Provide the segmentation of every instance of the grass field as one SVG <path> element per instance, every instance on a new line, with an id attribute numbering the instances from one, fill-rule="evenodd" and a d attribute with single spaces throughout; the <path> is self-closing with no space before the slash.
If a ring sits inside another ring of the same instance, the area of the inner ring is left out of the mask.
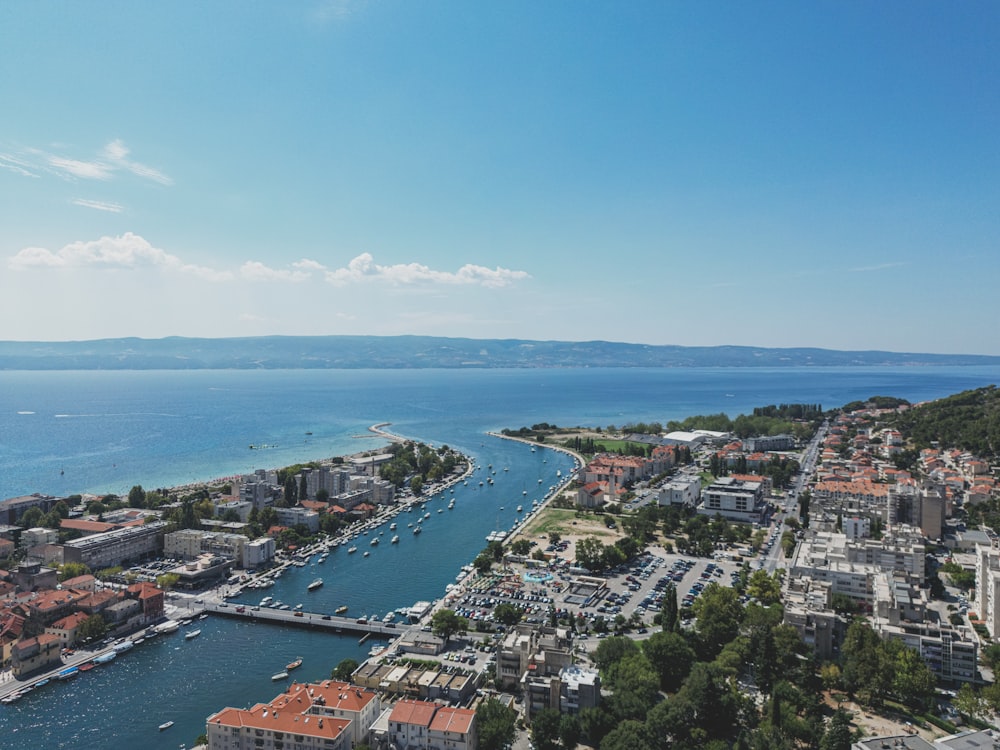
<path id="1" fill-rule="evenodd" d="M 621 537 L 620 530 L 609 529 L 605 525 L 602 517 L 587 513 L 579 514 L 577 510 L 546 507 L 535 516 L 519 533 L 527 539 L 536 539 L 540 535 L 548 536 L 551 532 L 556 532 L 563 538 L 591 536 L 596 536 L 603 542 L 607 543 Z"/>

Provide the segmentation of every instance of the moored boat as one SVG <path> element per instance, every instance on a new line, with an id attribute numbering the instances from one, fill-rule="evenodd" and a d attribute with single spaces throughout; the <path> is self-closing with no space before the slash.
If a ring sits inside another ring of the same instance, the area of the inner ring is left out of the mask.
<path id="1" fill-rule="evenodd" d="M 309 583 L 306 590 L 312 591 L 317 589 L 323 586 L 323 578 L 318 578 Z"/>
<path id="2" fill-rule="evenodd" d="M 287 671 L 283 671 L 272 675 L 271 680 L 273 681 L 277 681 L 285 679 L 289 676 Z"/>
<path id="3" fill-rule="evenodd" d="M 418 526 L 413 529 L 413 534 L 416 535 L 420 534 L 421 532 L 421 528 L 422 527 Z"/>
<path id="4" fill-rule="evenodd" d="M 162 731 L 168 729 L 174 725 L 174 721 L 170 720 L 168 721 L 163 723 L 159 725 L 159 730 Z"/>
<path id="5" fill-rule="evenodd" d="M 117 657 L 118 653 L 115 651 L 109 651 L 94 658 L 92 662 L 96 665 L 100 665 L 105 664 L 111 661 Z"/>
<path id="6" fill-rule="evenodd" d="M 200 629 L 196 629 L 185 634 L 184 638 L 189 640 L 195 638 L 200 635 L 201 631 Z"/>
<path id="7" fill-rule="evenodd" d="M 59 672 L 54 676 L 58 680 L 66 680 L 71 679 L 79 675 L 79 667 L 70 667 Z"/>
<path id="8" fill-rule="evenodd" d="M 83 664 L 79 665 L 79 670 L 83 672 L 89 671 L 95 667 L 95 665 L 93 661 L 87 662 Z"/>
<path id="9" fill-rule="evenodd" d="M 285 666 L 286 671 L 290 671 L 295 669 L 302 665 L 303 661 L 301 657 L 298 657 L 294 660 Z"/>
<path id="10" fill-rule="evenodd" d="M 399 542 L 399 537 L 398 535 L 394 535 L 391 540 L 391 544 L 395 544 Z"/>

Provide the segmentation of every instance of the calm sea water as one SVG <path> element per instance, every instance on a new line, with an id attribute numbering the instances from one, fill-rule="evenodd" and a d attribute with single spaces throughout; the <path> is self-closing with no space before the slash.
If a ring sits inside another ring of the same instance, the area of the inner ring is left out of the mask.
<path id="1" fill-rule="evenodd" d="M 408 516 L 400 516 L 400 545 L 381 544 L 368 558 L 335 551 L 324 564 L 290 571 L 267 594 L 313 611 L 330 611 L 345 603 L 357 614 L 373 614 L 441 596 L 447 582 L 485 546 L 485 534 L 516 521 L 515 505 L 536 499 L 572 465 L 566 456 L 486 436 L 488 431 L 543 422 L 604 427 L 634 421 L 667 421 L 697 414 L 724 412 L 732 416 L 769 403 L 819 403 L 827 408 L 881 394 L 922 401 L 1000 381 L 1000 367 L 733 369 L 606 369 L 426 371 L 0 372 L 0 499 L 35 492 L 56 494 L 126 492 L 134 484 L 155 488 L 351 453 L 383 444 L 366 433 L 370 425 L 388 420 L 397 433 L 434 444 L 448 444 L 473 456 L 482 467 L 493 464 L 495 485 L 458 486 L 455 511 L 444 510 L 448 499 L 429 499 L 424 533 L 416 537 L 404 530 Z M 279 690 L 269 677 L 295 656 L 305 658 L 296 679 L 324 679 L 343 657 L 364 658 L 369 647 L 349 638 L 210 618 L 202 623 L 202 636 L 189 642 L 175 635 L 152 641 L 68 684 L 51 684 L 10 706 L 0 706 L 0 748 L 176 747 L 203 732 L 206 717 L 225 705 L 243 706 L 271 698 Z M 327 584 L 310 594 L 304 586 L 319 574 Z M 170 718 L 176 724 L 162 734 L 156 726 Z M 275 446 L 251 451 L 250 444 Z"/>

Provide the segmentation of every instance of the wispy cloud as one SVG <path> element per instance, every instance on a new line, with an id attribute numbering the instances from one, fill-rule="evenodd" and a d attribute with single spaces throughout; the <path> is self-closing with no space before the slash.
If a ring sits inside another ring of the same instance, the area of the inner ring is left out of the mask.
<path id="1" fill-rule="evenodd" d="M 70 201 L 74 204 L 83 207 L 114 213 L 121 213 L 123 210 L 123 206 L 117 203 L 77 198 Z"/>
<path id="2" fill-rule="evenodd" d="M 6 153 L 0 153 L 0 168 L 11 171 L 22 176 L 36 178 L 40 176 L 34 169 L 33 165 L 29 162 L 12 154 Z"/>
<path id="3" fill-rule="evenodd" d="M 366 4 L 366 0 L 322 0 L 316 4 L 311 13 L 312 19 L 321 24 L 344 21 L 363 8 Z"/>
<path id="4" fill-rule="evenodd" d="M 192 275 L 208 281 L 229 281 L 233 276 L 231 272 L 218 270 L 183 262 L 180 258 L 153 246 L 141 236 L 130 232 L 116 237 L 105 236 L 93 241 L 82 241 L 71 243 L 54 252 L 46 248 L 36 247 L 24 248 L 8 260 L 8 267 L 13 270 L 83 268 L 89 267 L 96 268 L 136 270 L 146 268 L 158 269 Z"/>
<path id="5" fill-rule="evenodd" d="M 869 272 L 878 271 L 901 267 L 907 264 L 904 262 L 888 262 L 867 266 L 856 267 L 849 270 L 852 272 Z"/>
<path id="6" fill-rule="evenodd" d="M 345 285 L 351 283 L 381 281 L 396 285 L 408 285 L 424 283 L 441 284 L 476 285 L 495 288 L 506 286 L 516 281 L 531 278 L 527 272 L 498 267 L 494 269 L 472 264 L 466 264 L 454 272 L 435 270 L 425 265 L 417 263 L 386 265 L 376 264 L 371 253 L 363 253 L 350 261 L 346 267 L 327 271 L 325 275 L 326 280 L 335 285 Z"/>
<path id="7" fill-rule="evenodd" d="M 23 148 L 17 153 L 8 152 L 0 154 L 0 167 L 13 171 L 23 176 L 34 177 L 47 172 L 71 181 L 82 180 L 96 180 L 107 181 L 124 172 L 164 185 L 173 185 L 173 180 L 160 170 L 129 158 L 130 150 L 121 139 L 115 139 L 106 144 L 95 156 L 65 153 L 69 150 L 64 146 L 58 147 L 58 152 L 32 147 Z"/>

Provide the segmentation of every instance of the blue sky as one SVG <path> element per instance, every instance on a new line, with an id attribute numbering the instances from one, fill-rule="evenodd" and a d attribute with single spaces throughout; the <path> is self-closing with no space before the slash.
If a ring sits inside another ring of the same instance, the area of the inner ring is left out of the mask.
<path id="1" fill-rule="evenodd" d="M 18 2 L 0 4 L 0 339 L 41 341 L 119 337 L 361 334 L 626 341 L 652 344 L 792 346 L 1000 355 L 1000 189 L 1000 5 L 993 2 L 495 2 L 95 2 Z"/>

